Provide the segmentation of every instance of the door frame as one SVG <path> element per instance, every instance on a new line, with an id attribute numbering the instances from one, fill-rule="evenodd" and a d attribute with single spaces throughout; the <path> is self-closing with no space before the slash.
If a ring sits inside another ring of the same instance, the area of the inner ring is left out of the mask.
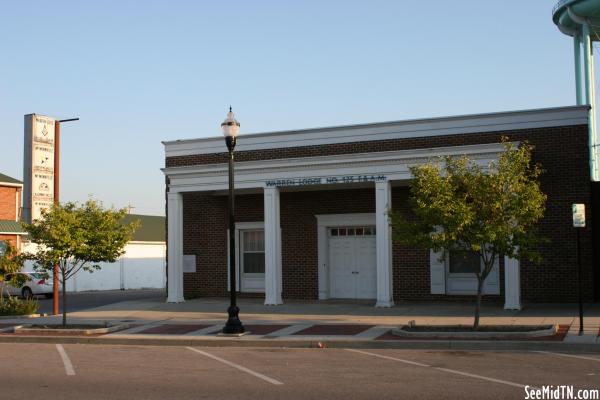
<path id="1" fill-rule="evenodd" d="M 242 286 L 241 279 L 242 279 L 240 250 L 241 240 L 241 235 L 240 231 L 247 230 L 258 230 L 262 229 L 264 232 L 264 221 L 258 221 L 254 222 L 235 222 L 235 257 L 236 291 L 239 291 Z M 229 256 L 230 252 L 229 244 L 229 240 L 227 240 L 227 291 L 230 291 L 230 276 L 229 278 L 230 270 Z M 251 291 L 258 293 L 264 293 L 264 289 L 261 291 Z M 229 228 L 227 231 L 227 239 L 229 236 Z"/>
<path id="2" fill-rule="evenodd" d="M 329 214 L 315 215 L 317 222 L 318 252 L 318 263 L 317 267 L 318 273 L 319 300 L 330 299 L 330 277 L 329 254 L 329 238 L 328 229 L 332 227 L 341 226 L 349 226 L 376 225 L 376 213 L 354 213 L 352 214 Z"/>

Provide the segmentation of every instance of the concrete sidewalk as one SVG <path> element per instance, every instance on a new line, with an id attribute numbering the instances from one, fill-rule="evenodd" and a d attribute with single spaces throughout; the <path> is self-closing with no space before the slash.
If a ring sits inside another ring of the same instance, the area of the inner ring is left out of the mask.
<path id="1" fill-rule="evenodd" d="M 258 339 L 263 345 L 266 341 L 293 342 L 307 341 L 311 343 L 321 341 L 354 342 L 398 340 L 389 333 L 392 329 L 413 320 L 419 325 L 472 324 L 474 307 L 472 303 L 427 302 L 423 303 L 409 302 L 401 303 L 391 308 L 376 308 L 369 302 L 320 301 L 307 303 L 290 301 L 280 306 L 264 306 L 261 299 L 241 299 L 238 304 L 240 308 L 240 318 L 245 326 L 252 334 L 232 341 L 249 343 Z M 227 318 L 228 299 L 204 298 L 191 300 L 177 304 L 169 304 L 156 299 L 120 302 L 89 310 L 69 313 L 69 323 L 80 323 L 96 321 L 121 321 L 131 325 L 131 329 L 102 336 L 102 338 L 138 341 L 145 339 L 156 341 L 165 340 L 203 340 L 207 341 L 224 340 L 217 335 Z M 585 335 L 578 336 L 578 309 L 576 304 L 532 304 L 519 311 L 508 311 L 496 304 L 484 304 L 481 314 L 481 324 L 508 325 L 560 325 L 565 332 L 559 342 L 578 344 L 600 348 L 599 334 L 600 326 L 600 304 L 588 304 L 585 308 Z M 2 320 L 3 325 L 14 323 L 59 323 L 61 316 L 56 316 L 30 320 Z"/>

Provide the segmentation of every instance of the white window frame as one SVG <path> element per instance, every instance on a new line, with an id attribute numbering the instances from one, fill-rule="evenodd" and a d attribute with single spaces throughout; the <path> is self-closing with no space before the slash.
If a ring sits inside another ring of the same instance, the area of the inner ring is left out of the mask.
<path id="1" fill-rule="evenodd" d="M 240 251 L 241 239 L 241 231 L 248 230 L 264 230 L 264 221 L 256 221 L 254 222 L 237 222 L 235 225 L 235 247 L 236 263 L 235 267 L 236 279 L 236 291 L 240 291 L 241 285 L 241 255 Z M 229 228 L 227 231 L 227 290 L 230 291 L 230 258 L 229 235 Z M 247 292 L 252 292 L 263 293 L 264 289 L 260 291 L 244 291 Z"/>
<path id="2" fill-rule="evenodd" d="M 450 273 L 450 251 L 445 251 L 444 262 L 445 284 L 447 295 L 475 295 L 477 292 L 477 279 L 474 273 Z M 490 295 L 500 295 L 499 286 L 499 259 L 497 258 L 494 266 L 486 278 L 483 289 L 483 294 Z M 474 288 L 471 290 L 451 290 L 449 280 L 451 279 L 462 280 L 466 282 L 473 282 Z M 489 283 L 487 286 L 488 279 L 494 279 L 495 277 L 496 283 L 491 289 Z M 484 266 L 483 261 L 480 256 L 480 270 L 483 270 Z"/>

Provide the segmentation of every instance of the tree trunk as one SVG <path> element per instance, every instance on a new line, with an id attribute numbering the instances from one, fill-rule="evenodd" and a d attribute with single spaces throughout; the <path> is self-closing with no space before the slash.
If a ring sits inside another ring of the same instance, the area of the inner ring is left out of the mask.
<path id="1" fill-rule="evenodd" d="M 484 278 L 480 276 L 477 276 L 478 282 L 476 304 L 474 321 L 473 330 L 477 331 L 479 328 L 480 311 L 481 305 L 482 290 L 483 286 Z"/>
<path id="2" fill-rule="evenodd" d="M 62 274 L 62 323 L 63 327 L 66 327 L 67 323 L 67 319 L 66 298 L 66 289 L 65 276 L 65 272 L 63 269 Z"/>

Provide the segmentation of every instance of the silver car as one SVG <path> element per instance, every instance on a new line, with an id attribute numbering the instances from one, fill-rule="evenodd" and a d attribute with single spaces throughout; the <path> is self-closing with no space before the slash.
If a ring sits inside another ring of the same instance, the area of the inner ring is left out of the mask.
<path id="1" fill-rule="evenodd" d="M 15 287 L 4 281 L 0 282 L 0 290 L 3 295 L 9 294 L 15 296 L 21 296 L 24 298 L 31 298 L 36 295 L 43 295 L 48 298 L 53 298 L 53 283 L 51 278 L 47 278 L 44 274 L 35 272 L 19 272 L 18 274 L 23 275 L 25 279 L 25 283 L 19 287 Z M 6 282 L 12 278 L 12 274 L 8 274 L 6 277 Z"/>

